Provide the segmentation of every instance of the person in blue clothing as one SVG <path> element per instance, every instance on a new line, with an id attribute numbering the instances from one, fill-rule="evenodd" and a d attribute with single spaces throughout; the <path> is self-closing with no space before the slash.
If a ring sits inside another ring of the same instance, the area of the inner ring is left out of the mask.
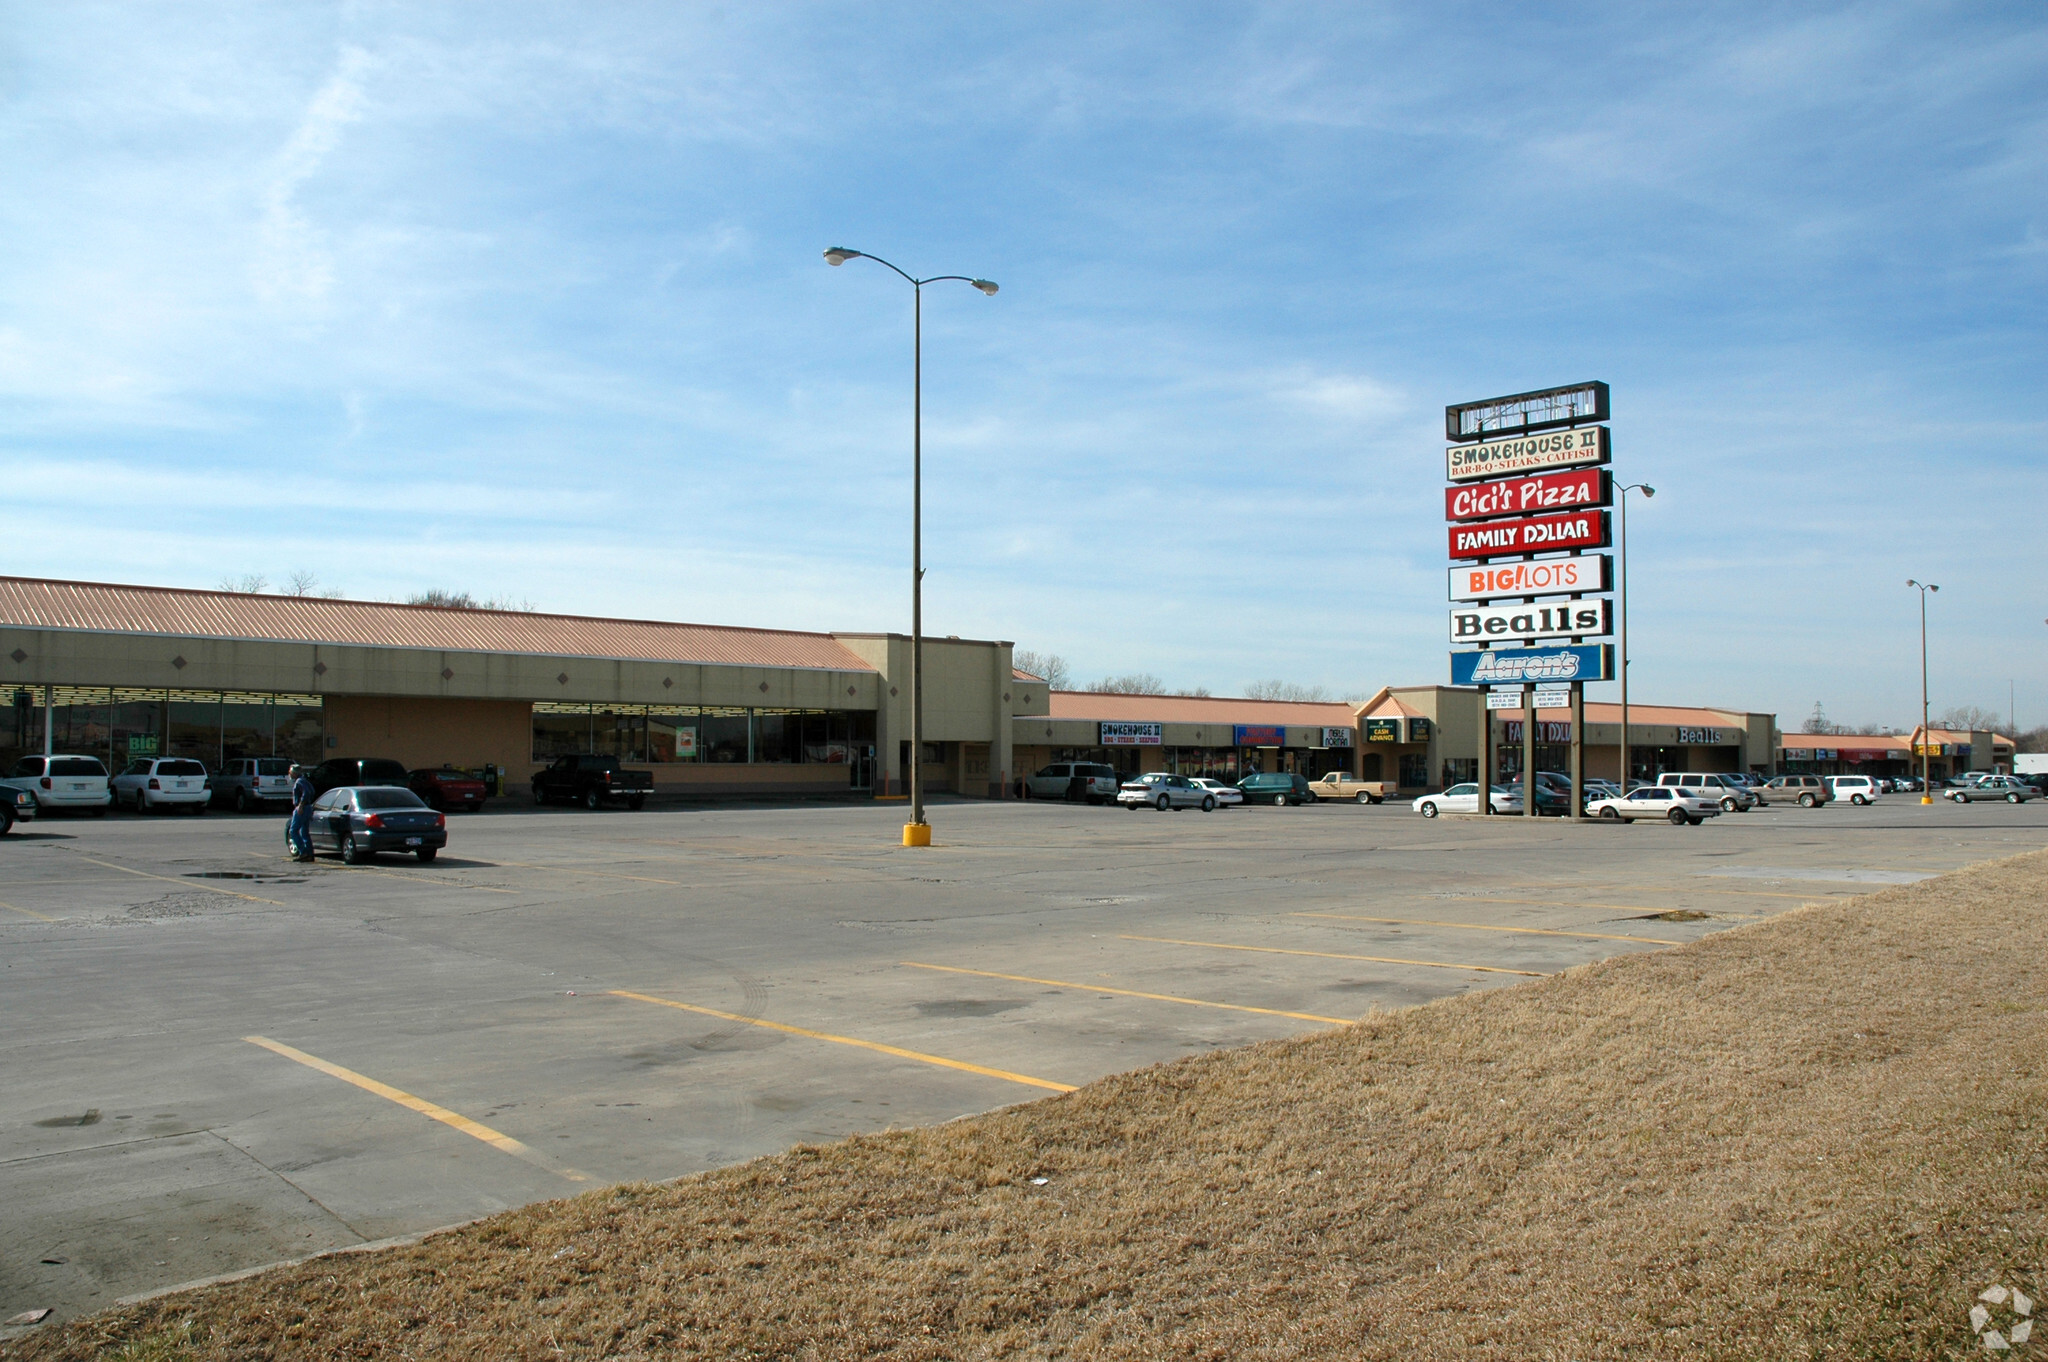
<path id="1" fill-rule="evenodd" d="M 296 763 L 292 768 L 293 779 L 292 808 L 287 833 L 294 861 L 312 861 L 314 857 L 310 836 L 310 820 L 313 802 L 316 796 L 315 788 L 306 769 Z"/>

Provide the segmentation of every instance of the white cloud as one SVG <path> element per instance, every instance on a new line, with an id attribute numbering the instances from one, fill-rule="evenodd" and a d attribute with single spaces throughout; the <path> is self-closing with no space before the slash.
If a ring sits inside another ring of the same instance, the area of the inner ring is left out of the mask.
<path id="1" fill-rule="evenodd" d="M 345 128 L 361 118 L 366 103 L 361 80 L 372 64 L 368 53 L 360 47 L 343 46 L 333 72 L 311 100 L 300 123 L 276 157 L 270 177 L 262 192 L 258 251 L 251 270 L 258 295 L 267 302 L 321 302 L 334 283 L 334 269 L 324 233 L 309 221 L 296 196 L 340 143 Z"/>

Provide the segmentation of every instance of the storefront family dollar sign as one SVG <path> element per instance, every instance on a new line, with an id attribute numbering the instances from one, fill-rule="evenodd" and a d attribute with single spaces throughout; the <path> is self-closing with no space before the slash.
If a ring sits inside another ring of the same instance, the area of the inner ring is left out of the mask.
<path id="1" fill-rule="evenodd" d="M 1451 643 L 1470 646 L 1450 653 L 1452 685 L 1476 687 L 1480 697 L 1479 779 L 1491 787 L 1497 771 L 1493 711 L 1521 711 L 1524 717 L 1511 730 L 1520 741 L 1524 810 L 1531 817 L 1541 812 L 1535 776 L 1537 709 L 1565 700 L 1570 710 L 1570 818 L 1580 818 L 1584 795 L 1584 683 L 1613 679 L 1616 659 L 1611 645 L 1586 642 L 1613 632 L 1609 600 L 1610 560 L 1592 551 L 1609 547 L 1611 529 L 1605 508 L 1612 505 L 1610 394 L 1606 383 L 1594 381 L 1446 406 L 1448 555 L 1453 559 L 1450 600 L 1478 605 L 1451 611 Z M 1491 814 L 1491 800 L 1479 800 L 1481 811 Z"/>

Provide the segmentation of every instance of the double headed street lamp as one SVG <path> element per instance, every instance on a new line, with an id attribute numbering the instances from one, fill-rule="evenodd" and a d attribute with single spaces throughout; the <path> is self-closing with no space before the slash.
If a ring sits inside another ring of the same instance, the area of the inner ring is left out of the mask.
<path id="1" fill-rule="evenodd" d="M 1923 717 L 1919 735 L 1919 742 L 1922 771 L 1922 805 L 1931 805 L 1933 801 L 1929 779 L 1929 701 L 1927 633 L 1927 597 L 1930 592 L 1939 592 L 1938 585 L 1922 583 L 1910 578 L 1906 584 L 1920 592 L 1920 622 L 1922 665 Z"/>
<path id="2" fill-rule="evenodd" d="M 929 846 L 930 830 L 924 816 L 922 771 L 923 753 L 921 586 L 923 571 L 921 564 L 921 321 L 922 287 L 929 283 L 951 280 L 965 282 L 992 298 L 999 290 L 993 281 L 965 276 L 939 276 L 916 278 L 887 261 L 864 252 L 835 246 L 824 251 L 824 259 L 835 268 L 855 258 L 867 258 L 890 269 L 913 286 L 915 298 L 913 412 L 913 551 L 910 779 L 911 817 L 902 837 L 905 846 Z"/>
<path id="3" fill-rule="evenodd" d="M 1616 507 L 1618 514 L 1618 543 L 1621 561 L 1620 596 L 1620 653 L 1619 668 L 1621 724 L 1619 786 L 1627 793 L 1632 756 L 1630 737 L 1628 688 L 1629 676 L 1628 614 L 1628 557 L 1626 526 L 1627 493 L 1639 490 L 1646 500 L 1656 495 L 1654 487 L 1647 484 L 1628 484 L 1616 490 Z"/>

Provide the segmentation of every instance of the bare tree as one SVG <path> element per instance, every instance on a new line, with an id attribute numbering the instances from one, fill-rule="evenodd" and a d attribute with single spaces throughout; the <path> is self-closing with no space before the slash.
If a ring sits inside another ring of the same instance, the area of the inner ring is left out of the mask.
<path id="1" fill-rule="evenodd" d="M 1044 679 L 1052 690 L 1068 690 L 1072 678 L 1070 664 L 1063 656 L 1029 649 L 1013 650 L 1013 665 L 1017 668 Z"/>
<path id="2" fill-rule="evenodd" d="M 217 583 L 220 591 L 250 594 L 263 592 L 269 584 L 268 578 L 260 574 L 250 573 L 237 578 L 232 576 L 224 577 Z"/>
<path id="3" fill-rule="evenodd" d="M 1972 705 L 1952 707 L 1940 713 L 1934 720 L 1935 725 L 1953 731 L 1997 731 L 2006 726 L 2003 712 Z"/>
<path id="4" fill-rule="evenodd" d="M 1097 693 L 1157 695 L 1167 693 L 1164 681 L 1155 675 L 1143 671 L 1116 676 L 1106 677 L 1088 684 L 1084 689 L 1089 692 Z"/>
<path id="5" fill-rule="evenodd" d="M 318 594 L 319 583 L 316 575 L 311 569 L 299 568 L 291 572 L 286 580 L 284 594 L 295 597 L 309 597 Z"/>
<path id="6" fill-rule="evenodd" d="M 1251 682 L 1245 687 L 1244 694 L 1246 698 L 1264 700 L 1308 702 L 1325 702 L 1333 698 L 1328 688 L 1319 684 L 1309 685 L 1290 682 L 1278 678 Z"/>
<path id="7" fill-rule="evenodd" d="M 2040 753 L 2048 752 L 2048 724 L 2015 735 L 2015 752 Z"/>
<path id="8" fill-rule="evenodd" d="M 504 594 L 480 599 L 466 591 L 452 591 L 434 588 L 407 596 L 406 603 L 446 609 L 461 610 L 534 612 L 537 607 L 529 600 L 513 598 Z"/>

